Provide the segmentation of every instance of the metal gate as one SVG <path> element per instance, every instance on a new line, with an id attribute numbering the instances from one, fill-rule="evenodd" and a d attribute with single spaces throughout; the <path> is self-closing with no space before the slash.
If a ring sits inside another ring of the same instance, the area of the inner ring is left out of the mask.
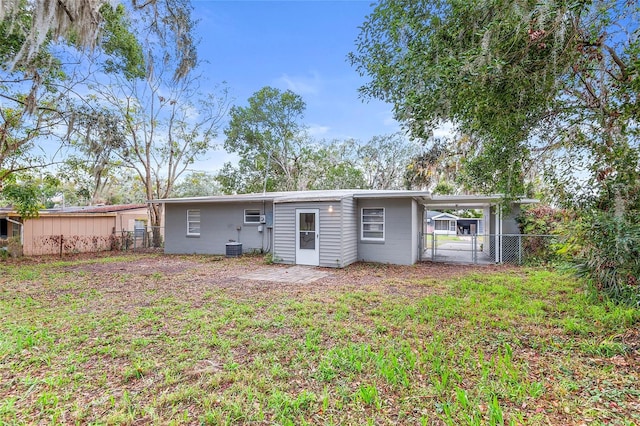
<path id="1" fill-rule="evenodd" d="M 476 234 L 454 235 L 438 234 L 434 232 L 422 234 L 422 259 L 440 262 L 461 263 L 491 263 L 489 257 L 488 251 L 485 252 L 485 236 Z"/>

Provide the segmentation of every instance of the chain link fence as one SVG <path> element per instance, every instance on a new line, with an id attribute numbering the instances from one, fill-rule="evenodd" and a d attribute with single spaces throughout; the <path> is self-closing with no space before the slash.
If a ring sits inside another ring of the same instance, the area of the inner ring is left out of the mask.
<path id="1" fill-rule="evenodd" d="M 434 233 L 423 233 L 420 239 L 421 244 L 420 251 L 422 255 L 421 259 L 436 262 L 485 264 L 495 263 L 526 264 L 542 264 L 552 262 L 558 258 L 557 249 L 562 242 L 560 237 L 556 235 L 502 234 L 446 235 Z"/>
<path id="2" fill-rule="evenodd" d="M 131 251 L 137 251 L 153 249 L 159 249 L 164 247 L 164 227 L 147 227 L 145 228 L 137 228 L 133 231 L 120 231 L 115 233 L 113 237 L 114 242 L 112 248 L 114 250 Z"/>
<path id="3" fill-rule="evenodd" d="M 509 234 L 505 234 L 494 238 L 498 243 L 490 245 L 494 252 L 498 250 L 500 263 L 525 264 L 532 265 L 548 263 L 552 262 L 557 259 L 557 251 L 558 247 L 562 242 L 560 236 L 554 235 Z"/>

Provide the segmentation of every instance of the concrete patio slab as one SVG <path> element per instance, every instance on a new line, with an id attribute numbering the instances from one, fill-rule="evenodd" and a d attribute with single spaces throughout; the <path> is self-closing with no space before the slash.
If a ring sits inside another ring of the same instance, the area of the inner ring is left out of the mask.
<path id="1" fill-rule="evenodd" d="M 313 267 L 297 265 L 287 268 L 275 267 L 262 269 L 237 277 L 241 279 L 278 282 L 304 284 L 308 284 L 330 275 L 330 272 Z"/>

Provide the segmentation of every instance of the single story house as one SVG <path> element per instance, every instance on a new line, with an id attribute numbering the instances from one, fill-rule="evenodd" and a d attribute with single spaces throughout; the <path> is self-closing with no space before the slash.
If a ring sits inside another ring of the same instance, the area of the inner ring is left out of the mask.
<path id="1" fill-rule="evenodd" d="M 165 254 L 229 254 L 229 247 L 241 245 L 241 252 L 271 252 L 275 262 L 328 267 L 343 267 L 357 261 L 365 261 L 409 265 L 422 259 L 422 236 L 424 232 L 424 213 L 430 206 L 482 208 L 498 227 L 502 225 L 502 218 L 498 213 L 497 204 L 500 200 L 499 196 L 436 196 L 426 191 L 386 190 L 332 190 L 328 191 L 303 191 L 164 199 L 153 201 L 163 205 L 165 224 Z"/>
<path id="2" fill-rule="evenodd" d="M 0 209 L 0 240 L 6 240 L 12 237 L 18 239 L 24 255 L 38 255 L 89 252 L 109 250 L 118 245 L 124 233 L 135 233 L 137 229 L 144 229 L 148 221 L 148 208 L 146 204 L 136 204 L 132 205 L 123 205 L 74 207 L 42 210 L 36 218 L 24 219 L 16 212 L 11 209 Z"/>
<path id="3" fill-rule="evenodd" d="M 425 214 L 425 232 L 430 233 L 435 233 L 441 235 L 469 235 L 476 234 L 480 235 L 484 233 L 484 222 L 482 218 L 463 218 L 449 213 L 429 210 Z"/>

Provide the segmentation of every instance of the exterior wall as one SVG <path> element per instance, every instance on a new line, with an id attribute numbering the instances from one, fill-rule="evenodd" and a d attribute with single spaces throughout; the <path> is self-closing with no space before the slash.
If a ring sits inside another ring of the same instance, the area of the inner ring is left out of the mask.
<path id="1" fill-rule="evenodd" d="M 273 258 L 279 263 L 296 264 L 296 220 L 295 213 L 296 209 L 319 209 L 319 253 L 320 257 L 319 266 L 328 267 L 341 267 L 346 265 L 344 258 L 343 243 L 343 217 L 344 207 L 341 201 L 320 201 L 316 202 L 287 202 L 275 204 L 274 221 L 274 239 Z M 329 206 L 333 206 L 333 212 L 329 212 Z"/>
<path id="2" fill-rule="evenodd" d="M 521 212 L 520 205 L 512 205 L 510 211 L 506 211 L 503 213 L 503 217 L 502 234 L 520 234 L 520 228 L 518 223 L 516 219 Z"/>
<path id="3" fill-rule="evenodd" d="M 243 246 L 243 252 L 258 250 L 266 250 L 270 245 L 269 237 L 270 233 L 265 224 L 245 224 L 244 219 L 244 209 L 260 210 L 264 214 L 269 214 L 273 212 L 272 202 L 237 202 L 209 204 L 204 203 L 182 204 L 165 204 L 165 253 L 172 254 L 226 254 L 226 245 L 230 240 L 242 242 Z M 187 236 L 187 210 L 200 210 L 200 236 Z M 262 233 L 257 229 L 262 225 Z M 237 227 L 241 228 L 238 233 Z"/>
<path id="4" fill-rule="evenodd" d="M 148 210 L 145 208 L 141 209 L 129 210 L 121 212 L 118 212 L 116 218 L 116 233 L 124 231 L 133 232 L 136 219 L 137 220 L 145 220 L 148 224 Z"/>
<path id="5" fill-rule="evenodd" d="M 358 225 L 358 259 L 364 261 L 407 265 L 415 263 L 412 244 L 413 234 L 418 232 L 413 220 L 413 200 L 409 198 L 390 198 L 388 199 L 358 199 L 357 205 Z M 385 208 L 385 241 L 363 241 L 361 237 L 361 208 Z"/>
<path id="6" fill-rule="evenodd" d="M 358 260 L 358 211 L 356 203 L 353 198 L 345 198 L 342 202 L 342 265 L 343 267 L 355 262 Z"/>
<path id="7" fill-rule="evenodd" d="M 23 254 L 28 255 L 64 254 L 82 252 L 92 252 L 110 250 L 113 242 L 113 231 L 115 223 L 115 215 L 93 215 L 88 216 L 72 215 L 66 216 L 48 216 L 42 215 L 37 218 L 29 219 L 24 222 L 24 233 Z"/>

